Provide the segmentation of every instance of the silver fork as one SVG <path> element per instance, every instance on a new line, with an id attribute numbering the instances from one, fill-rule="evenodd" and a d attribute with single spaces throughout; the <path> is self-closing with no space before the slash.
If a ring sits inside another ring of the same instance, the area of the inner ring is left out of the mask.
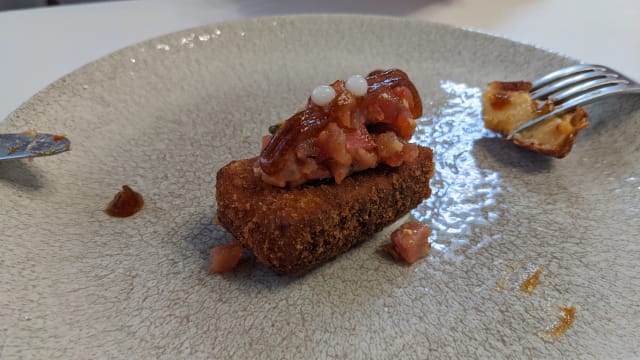
<path id="1" fill-rule="evenodd" d="M 640 93 L 640 84 L 612 69 L 601 65 L 579 64 L 553 72 L 534 81 L 530 93 L 532 100 L 550 100 L 555 106 L 554 110 L 531 120 L 519 126 L 508 135 L 507 139 L 511 140 L 514 135 L 521 131 L 529 128 L 549 118 L 571 110 L 578 106 L 587 104 L 612 95 L 631 93 Z"/>

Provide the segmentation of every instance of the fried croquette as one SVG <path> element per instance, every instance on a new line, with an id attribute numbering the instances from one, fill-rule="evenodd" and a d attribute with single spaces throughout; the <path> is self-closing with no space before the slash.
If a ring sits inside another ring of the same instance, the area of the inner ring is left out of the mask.
<path id="1" fill-rule="evenodd" d="M 339 185 L 332 180 L 317 181 L 293 188 L 282 188 L 270 185 L 256 176 L 253 169 L 256 158 L 234 161 L 221 168 L 217 174 L 216 192 L 218 221 L 225 228 L 246 248 L 252 251 L 259 261 L 279 273 L 290 275 L 301 274 L 334 258 L 375 234 L 417 206 L 431 194 L 429 182 L 434 172 L 433 151 L 427 147 L 417 146 L 418 154 L 414 160 L 395 167 L 383 165 L 347 176 Z"/>

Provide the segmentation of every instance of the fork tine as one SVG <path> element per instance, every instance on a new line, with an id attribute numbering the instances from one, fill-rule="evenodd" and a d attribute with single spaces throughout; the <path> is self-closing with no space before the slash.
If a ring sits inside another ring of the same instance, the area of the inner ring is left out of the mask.
<path id="1" fill-rule="evenodd" d="M 550 96 L 548 95 L 579 83 L 589 80 L 604 77 L 608 77 L 617 78 L 617 74 L 609 73 L 597 70 L 593 71 L 583 72 L 563 78 L 556 82 L 550 82 L 534 91 L 530 93 L 533 100 L 541 100 L 545 99 Z"/>
<path id="2" fill-rule="evenodd" d="M 622 79 L 618 79 L 614 77 L 606 77 L 604 78 L 600 78 L 583 83 L 549 95 L 549 99 L 555 104 L 560 104 L 566 101 L 571 98 L 586 92 L 596 90 L 594 89 L 610 86 L 623 84 L 622 85 L 630 84 L 627 80 Z"/>
<path id="3" fill-rule="evenodd" d="M 596 71 L 606 71 L 606 68 L 599 65 L 583 64 L 580 64 L 572 66 L 550 73 L 532 82 L 532 89 L 529 91 L 534 91 L 547 84 L 569 76 L 585 72 Z"/>
<path id="4" fill-rule="evenodd" d="M 552 111 L 525 122 L 509 133 L 505 139 L 512 140 L 515 134 L 532 127 L 547 119 L 571 110 L 578 106 L 585 105 L 605 97 L 618 94 L 640 94 L 640 83 L 635 81 L 612 69 L 601 65 L 579 64 L 553 72 L 534 81 L 530 90 L 530 95 L 533 100 L 545 100 L 545 97 L 556 106 Z"/>
<path id="5" fill-rule="evenodd" d="M 572 109 L 578 106 L 586 105 L 611 95 L 622 94 L 629 94 L 633 93 L 640 94 L 640 86 L 630 86 L 626 84 L 617 84 L 619 85 L 610 86 L 597 89 L 584 93 L 565 102 L 552 111 L 558 114 Z"/>
<path id="6" fill-rule="evenodd" d="M 511 140 L 515 134 L 534 126 L 542 122 L 547 119 L 570 110 L 579 105 L 585 105 L 593 102 L 605 97 L 618 94 L 626 94 L 635 93 L 640 94 L 640 86 L 636 85 L 630 87 L 628 84 L 617 84 L 619 85 L 610 86 L 589 91 L 569 100 L 557 107 L 552 111 L 535 118 L 521 125 L 515 129 L 507 136 L 507 140 Z"/>

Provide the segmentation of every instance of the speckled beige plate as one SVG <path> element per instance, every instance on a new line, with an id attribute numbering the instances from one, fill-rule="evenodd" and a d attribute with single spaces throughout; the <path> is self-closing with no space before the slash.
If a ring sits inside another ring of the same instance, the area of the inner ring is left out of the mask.
<path id="1" fill-rule="evenodd" d="M 30 128 L 67 133 L 74 151 L 52 158 L 0 163 L 0 358 L 78 359 L 83 358 L 271 358 L 275 359 L 336 358 L 625 358 L 640 356 L 640 276 L 636 268 L 640 258 L 640 118 L 639 98 L 627 97 L 591 106 L 592 127 L 582 133 L 572 153 L 563 160 L 549 159 L 506 144 L 482 128 L 479 103 L 480 88 L 493 79 L 530 79 L 575 61 L 539 49 L 483 34 L 422 22 L 385 18 L 342 16 L 305 16 L 257 19 L 196 28 L 134 45 L 83 67 L 34 96 L 0 126 L 0 131 L 18 131 Z M 431 256 L 413 266 L 398 265 L 376 252 L 389 230 L 305 276 L 293 279 L 275 275 L 247 254 L 235 272 L 222 276 L 208 275 L 206 256 L 212 246 L 227 242 L 231 236 L 212 222 L 216 209 L 214 196 L 215 172 L 230 160 L 255 155 L 267 126 L 291 114 L 315 85 L 389 66 L 407 70 L 421 92 L 426 109 L 415 140 L 433 147 L 438 157 L 432 197 L 411 214 L 433 228 Z M 147 206 L 133 218 L 119 219 L 107 217 L 102 209 L 124 183 L 143 193 Z M 575 324 L 557 339 L 549 334 L 565 306 L 576 308 Z M 530 295 L 519 290 L 522 283 L 535 269 L 541 269 L 541 282 Z"/>

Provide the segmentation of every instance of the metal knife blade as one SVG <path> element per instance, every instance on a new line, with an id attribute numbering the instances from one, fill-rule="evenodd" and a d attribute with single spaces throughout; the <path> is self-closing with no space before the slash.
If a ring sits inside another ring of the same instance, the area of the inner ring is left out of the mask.
<path id="1" fill-rule="evenodd" d="M 0 160 L 18 159 L 25 158 L 54 155 L 70 150 L 70 141 L 66 136 L 42 133 L 38 133 L 34 131 L 29 131 L 24 133 L 4 134 L 0 134 Z"/>

